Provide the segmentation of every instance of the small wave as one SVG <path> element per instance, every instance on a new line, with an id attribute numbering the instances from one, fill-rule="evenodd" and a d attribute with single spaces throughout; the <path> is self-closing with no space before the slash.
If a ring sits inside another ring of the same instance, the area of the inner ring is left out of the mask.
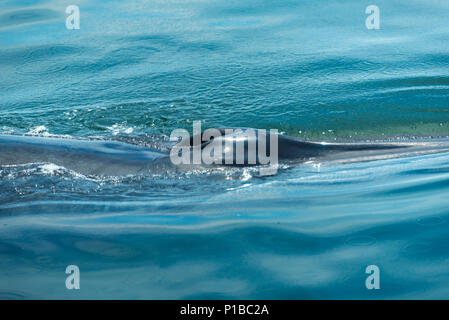
<path id="1" fill-rule="evenodd" d="M 19 177 L 35 175 L 38 176 L 54 176 L 76 178 L 84 179 L 89 180 L 96 180 L 89 177 L 81 174 L 74 171 L 58 165 L 51 163 L 27 163 L 29 164 L 11 165 L 4 165 L 0 166 L 0 177 L 5 178 L 11 179 L 15 179 Z"/>
<path id="2" fill-rule="evenodd" d="M 51 44 L 31 48 L 21 53 L 22 58 L 14 71 L 19 74 L 41 77 L 45 75 L 50 75 L 64 70 L 67 66 L 67 62 L 68 56 L 72 60 L 80 56 L 86 52 L 86 48 L 78 46 L 65 45 L 61 44 Z"/>
<path id="3" fill-rule="evenodd" d="M 125 125 L 116 123 L 111 126 L 105 128 L 111 131 L 112 135 L 116 136 L 117 135 L 120 133 L 125 134 L 130 134 L 134 131 L 134 127 L 128 127 Z"/>
<path id="4" fill-rule="evenodd" d="M 39 136 L 46 137 L 65 138 L 73 138 L 72 136 L 68 135 L 55 134 L 49 133 L 49 131 L 47 127 L 43 125 L 39 125 L 29 130 L 26 134 L 26 135 Z"/>
<path id="5" fill-rule="evenodd" d="M 0 28 L 14 27 L 15 26 L 34 23 L 38 23 L 46 21 L 50 21 L 61 17 L 61 13 L 50 9 L 44 8 L 37 8 L 33 9 L 23 9 L 11 11 L 4 13 L 0 16 Z"/>

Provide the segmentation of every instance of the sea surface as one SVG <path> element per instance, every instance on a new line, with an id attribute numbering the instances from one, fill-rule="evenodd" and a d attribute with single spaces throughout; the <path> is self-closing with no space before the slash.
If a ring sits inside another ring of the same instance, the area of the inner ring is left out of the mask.
<path id="1" fill-rule="evenodd" d="M 116 140 L 165 150 L 170 133 L 176 128 L 192 129 L 193 121 L 202 120 L 202 127 L 236 127 L 275 128 L 287 135 L 314 141 L 404 141 L 447 137 L 449 133 L 449 1 L 441 0 L 356 1 L 246 0 L 64 1 L 1 0 L 0 5 L 0 133 L 55 137 Z M 259 176 L 250 168 L 232 168 L 224 170 L 196 170 L 180 173 L 106 177 L 84 175 L 48 162 L 0 167 L 0 299 L 8 299 L 376 299 L 449 299 L 449 153 L 438 154 L 347 164 L 307 164 L 280 170 L 275 176 Z M 365 8 L 372 3 L 380 8 L 380 30 L 367 29 Z M 75 3 L 80 9 L 80 29 L 66 29 L 66 7 Z M 80 267 L 80 289 L 66 289 L 67 265 Z M 380 289 L 366 289 L 366 268 L 372 264 L 379 268 Z"/>

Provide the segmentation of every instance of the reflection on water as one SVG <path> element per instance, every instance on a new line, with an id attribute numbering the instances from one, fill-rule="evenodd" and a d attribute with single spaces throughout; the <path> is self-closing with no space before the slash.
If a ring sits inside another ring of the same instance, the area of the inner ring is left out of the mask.
<path id="1" fill-rule="evenodd" d="M 0 15 L 0 28 L 5 27 L 19 25 L 23 24 L 40 22 L 49 20 L 57 18 L 63 16 L 59 13 L 48 9 L 34 9 L 32 10 L 24 10 L 10 11 L 4 14 Z"/>
<path id="2" fill-rule="evenodd" d="M 347 165 L 304 166 L 286 170 L 273 177 L 224 180 L 209 174 L 201 174 L 177 180 L 175 188 L 166 188 L 165 181 L 142 177 L 119 181 L 77 179 L 65 173 L 37 175 L 20 168 L 21 178 L 10 173 L 2 176 L 2 190 L 15 186 L 15 195 L 2 196 L 2 219 L 0 255 L 3 273 L 0 287 L 12 297 L 19 289 L 25 297 L 70 298 L 378 298 L 421 298 L 437 298 L 447 294 L 448 255 L 447 245 L 448 197 L 447 173 L 433 170 L 448 165 L 449 154 L 427 156 Z M 80 265 L 82 282 L 80 291 L 75 293 L 64 288 L 65 267 L 70 264 Z M 374 293 L 365 289 L 365 267 L 372 264 L 378 265 L 382 273 L 381 291 Z M 439 183 L 438 190 L 427 187 Z M 51 180 L 46 191 L 43 182 Z M 414 173 L 419 168 L 427 172 Z M 99 184 L 94 189 L 90 184 Z"/>

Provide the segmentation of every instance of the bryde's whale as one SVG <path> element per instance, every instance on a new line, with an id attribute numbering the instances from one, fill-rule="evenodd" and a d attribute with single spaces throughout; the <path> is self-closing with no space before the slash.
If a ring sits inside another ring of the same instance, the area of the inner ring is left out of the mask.
<path id="1" fill-rule="evenodd" d="M 104 140 L 84 140 L 69 138 L 44 137 L 12 135 L 0 135 L 0 166 L 19 165 L 33 163 L 52 163 L 85 175 L 112 176 L 118 176 L 151 173 L 160 174 L 170 171 L 178 171 L 215 166 L 241 165 L 249 165 L 247 152 L 243 163 L 214 163 L 209 165 L 199 164 L 174 164 L 170 157 L 170 153 L 146 147 L 116 141 Z M 303 163 L 341 163 L 359 161 L 368 161 L 449 151 L 449 140 L 414 142 L 366 143 L 339 143 L 309 142 L 279 134 L 277 138 L 277 158 L 280 164 L 288 164 L 295 165 Z M 245 130 L 231 134 L 226 134 L 226 128 L 216 129 L 224 135 L 205 141 L 198 140 L 201 145 L 195 145 L 193 137 L 188 143 L 180 144 L 190 148 L 199 148 L 204 151 L 213 140 L 234 143 L 238 141 L 243 141 L 244 151 L 248 152 L 252 139 L 260 140 L 258 136 L 251 136 L 245 135 Z M 267 134 L 267 154 L 272 151 L 270 144 L 270 134 Z M 231 156 L 235 161 L 237 147 L 233 148 Z M 223 160 L 227 155 L 227 148 L 222 148 Z M 256 157 L 256 165 L 261 165 Z"/>

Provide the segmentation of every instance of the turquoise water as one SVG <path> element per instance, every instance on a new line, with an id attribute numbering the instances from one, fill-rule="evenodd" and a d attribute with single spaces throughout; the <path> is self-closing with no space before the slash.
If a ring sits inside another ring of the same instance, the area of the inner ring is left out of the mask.
<path id="1" fill-rule="evenodd" d="M 166 150 L 168 135 L 176 128 L 191 129 L 194 120 L 201 120 L 204 128 L 217 126 L 271 128 L 296 137 L 315 140 L 388 140 L 445 137 L 449 134 L 449 3 L 445 1 L 314 1 L 77 1 L 81 13 L 80 30 L 65 29 L 65 7 L 73 3 L 62 1 L 10 1 L 0 1 L 0 133 L 117 140 Z M 262 298 L 271 299 L 322 298 L 447 298 L 449 293 L 449 209 L 449 154 L 444 153 L 362 163 L 305 165 L 278 171 L 276 176 L 260 177 L 250 168 L 114 177 L 87 176 L 47 163 L 34 163 L 0 168 L 0 298 L 148 298 L 155 299 L 200 298 Z M 66 290 L 66 266 L 78 265 L 81 273 L 81 290 Z M 380 30 L 367 30 L 365 9 L 370 3 L 380 7 Z M 366 290 L 366 266 L 377 265 L 380 270 L 380 290 Z"/>

